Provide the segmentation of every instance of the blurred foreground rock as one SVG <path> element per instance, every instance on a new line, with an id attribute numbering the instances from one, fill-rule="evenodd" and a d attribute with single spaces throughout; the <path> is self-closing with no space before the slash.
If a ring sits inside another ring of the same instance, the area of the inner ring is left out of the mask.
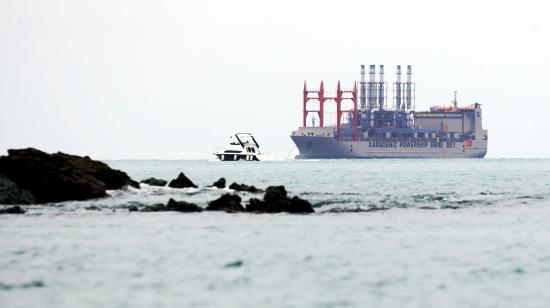
<path id="1" fill-rule="evenodd" d="M 139 188 L 139 183 L 135 182 L 124 172 L 110 168 L 106 163 L 93 160 L 86 156 L 82 157 L 59 152 L 54 154 L 49 154 L 33 148 L 8 150 L 8 156 L 0 156 L 0 174 L 4 179 L 0 181 L 0 203 L 9 204 L 59 202 L 73 200 L 84 200 L 103 197 L 107 196 L 106 190 L 114 190 L 129 186 Z"/>
<path id="2" fill-rule="evenodd" d="M 22 189 L 9 179 L 0 175 L 0 204 L 32 204 L 36 202 L 35 198 L 28 190 Z"/>
<path id="3" fill-rule="evenodd" d="M 0 209 L 0 214 L 24 214 L 26 211 L 22 208 L 19 206 L 11 206 L 13 207 L 1 208 Z"/>

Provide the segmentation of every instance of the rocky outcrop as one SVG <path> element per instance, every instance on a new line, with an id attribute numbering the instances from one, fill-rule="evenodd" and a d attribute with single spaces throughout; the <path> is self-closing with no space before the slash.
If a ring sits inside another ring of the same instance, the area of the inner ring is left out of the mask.
<path id="1" fill-rule="evenodd" d="M 152 177 L 141 181 L 141 183 L 146 184 L 152 186 L 166 186 L 166 185 L 168 182 L 166 180 L 154 178 L 155 177 Z"/>
<path id="2" fill-rule="evenodd" d="M 170 199 L 167 204 L 167 208 L 171 211 L 184 212 L 201 212 L 203 209 L 195 204 L 184 201 L 177 201 L 173 199 Z"/>
<path id="3" fill-rule="evenodd" d="M 225 188 L 226 184 L 226 182 L 225 177 L 224 179 L 223 177 L 219 179 L 211 185 L 211 187 L 215 187 L 220 189 Z"/>
<path id="4" fill-rule="evenodd" d="M 228 187 L 231 189 L 237 191 L 243 191 L 247 192 L 258 193 L 263 192 L 263 190 L 255 187 L 256 186 L 251 185 L 241 184 L 234 182 Z"/>
<path id="5" fill-rule="evenodd" d="M 263 201 L 256 198 L 251 198 L 247 206 L 246 210 L 250 212 L 265 213 L 279 213 L 283 212 L 300 214 L 313 213 L 314 211 L 311 203 L 296 196 L 289 198 L 284 186 L 271 186 L 266 189 Z"/>
<path id="6" fill-rule="evenodd" d="M 24 214 L 26 211 L 19 206 L 11 206 L 13 207 L 1 208 L 0 209 L 0 214 Z"/>
<path id="7" fill-rule="evenodd" d="M 0 204 L 31 204 L 36 203 L 35 197 L 27 190 L 19 188 L 16 184 L 6 177 L 0 176 Z"/>
<path id="8" fill-rule="evenodd" d="M 165 211 L 186 212 L 201 212 L 203 209 L 195 204 L 184 201 L 177 201 L 171 198 L 166 205 L 162 204 L 157 204 L 146 206 L 140 211 L 145 212 L 161 212 Z M 130 208 L 129 211 L 136 211 L 137 209 Z"/>
<path id="9" fill-rule="evenodd" d="M 139 187 L 139 183 L 135 182 L 124 172 L 110 168 L 107 164 L 91 159 L 87 156 L 83 157 L 61 153 L 49 154 L 33 148 L 8 150 L 8 156 L 0 156 L 0 174 L 16 184 L 18 188 L 27 191 L 33 196 L 36 203 L 59 202 L 73 200 L 84 200 L 103 197 L 107 195 L 106 190 L 120 189 L 126 186 Z"/>
<path id="10" fill-rule="evenodd" d="M 199 186 L 195 185 L 189 178 L 187 178 L 181 171 L 177 178 L 172 180 L 168 185 L 169 187 L 174 188 L 189 188 L 189 187 L 193 188 L 197 188 Z"/>
<path id="11" fill-rule="evenodd" d="M 288 198 L 287 197 L 287 192 L 284 186 L 280 185 L 282 186 L 269 186 L 266 190 L 264 197 L 264 200 L 268 202 L 272 202 L 284 199 Z"/>
<path id="12" fill-rule="evenodd" d="M 206 210 L 213 211 L 223 211 L 232 213 L 235 212 L 240 212 L 244 211 L 244 207 L 241 204 L 241 198 L 237 195 L 232 195 L 228 193 L 223 195 L 219 198 L 213 201 L 209 202 L 208 206 L 207 206 Z"/>

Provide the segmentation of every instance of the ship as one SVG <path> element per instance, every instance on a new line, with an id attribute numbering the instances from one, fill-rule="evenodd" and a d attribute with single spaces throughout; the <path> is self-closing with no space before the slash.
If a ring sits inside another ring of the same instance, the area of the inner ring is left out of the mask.
<path id="1" fill-rule="evenodd" d="M 219 148 L 212 154 L 222 161 L 237 161 L 241 160 L 246 161 L 263 161 L 272 160 L 273 158 L 271 153 L 260 150 L 260 146 L 253 135 L 249 133 L 237 133 L 230 137 L 230 142 L 228 146 L 224 148 Z"/>
<path id="2" fill-rule="evenodd" d="M 384 79 L 384 66 L 380 65 L 378 81 L 376 78 L 376 65 L 369 65 L 369 80 L 365 80 L 365 66 L 361 64 L 361 78 L 359 90 L 355 81 L 352 89 L 343 89 L 339 80 L 335 95 L 331 96 L 326 94 L 322 80 L 319 89 L 309 89 L 305 81 L 303 91 L 303 126 L 291 132 L 291 138 L 300 152 L 295 158 L 300 159 L 351 159 L 374 158 L 484 158 L 487 152 L 488 132 L 482 125 L 482 107 L 477 102 L 467 106 L 458 106 L 456 90 L 450 104 L 446 106 L 433 106 L 427 111 L 415 112 L 415 84 L 412 80 L 412 67 L 407 65 L 406 81 L 402 81 L 401 66 L 397 66 L 396 79 L 392 88 L 393 93 L 391 107 L 388 101 L 388 87 Z M 327 110 L 335 110 L 336 121 L 332 124 L 326 122 Z"/>

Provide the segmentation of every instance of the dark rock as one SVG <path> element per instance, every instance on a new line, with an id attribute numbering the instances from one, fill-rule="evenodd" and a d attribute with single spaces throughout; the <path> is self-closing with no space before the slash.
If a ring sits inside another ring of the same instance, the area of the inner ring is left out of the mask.
<path id="1" fill-rule="evenodd" d="M 129 181 L 127 186 L 130 186 L 134 188 L 138 189 L 142 188 L 140 187 L 140 183 L 138 183 L 138 182 L 131 179 L 129 180 L 131 181 Z"/>
<path id="2" fill-rule="evenodd" d="M 225 178 L 222 177 L 212 184 L 212 187 L 216 187 L 220 189 L 223 188 L 225 188 L 226 184 L 226 182 Z"/>
<path id="3" fill-rule="evenodd" d="M 389 208 L 385 207 L 373 207 L 365 209 L 365 208 L 356 207 L 350 208 L 352 207 L 348 207 L 340 208 L 342 207 L 337 207 L 321 212 L 324 213 L 354 213 L 371 212 L 389 210 Z"/>
<path id="4" fill-rule="evenodd" d="M 288 199 L 286 189 L 282 186 L 271 186 L 266 189 L 263 201 L 256 198 L 251 198 L 247 206 L 246 210 L 250 212 L 265 213 L 279 213 L 283 212 L 300 214 L 313 213 L 314 211 L 311 203 L 296 196 Z"/>
<path id="5" fill-rule="evenodd" d="M 315 212 L 310 202 L 306 200 L 302 199 L 297 196 L 293 196 L 291 200 L 290 208 L 287 208 L 285 212 L 294 213 L 313 213 Z"/>
<path id="6" fill-rule="evenodd" d="M 124 172 L 112 169 L 103 162 L 93 160 L 88 157 L 83 157 L 61 153 L 50 154 L 31 148 L 26 149 L 8 150 L 8 156 L 0 156 L 0 174 L 8 178 L 20 188 L 28 191 L 34 196 L 37 203 L 58 202 L 73 200 L 84 200 L 106 196 L 106 190 L 120 189 L 127 186 L 139 187 L 139 183 L 135 182 Z"/>
<path id="7" fill-rule="evenodd" d="M 0 204 L 32 204 L 36 202 L 35 197 L 27 190 L 19 188 L 16 184 L 6 177 L 0 176 Z"/>
<path id="8" fill-rule="evenodd" d="M 461 206 L 451 205 L 444 205 L 440 207 L 442 208 L 440 209 L 459 209 L 460 207 Z"/>
<path id="9" fill-rule="evenodd" d="M 0 281 L 0 290 L 11 291 L 9 290 L 21 288 L 22 289 L 37 288 L 41 288 L 45 285 L 42 281 L 38 280 L 33 280 L 33 281 L 25 283 L 19 284 L 9 284 L 1 283 Z"/>
<path id="10" fill-rule="evenodd" d="M 244 263 L 243 261 L 239 260 L 232 262 L 226 264 L 225 267 L 226 268 L 236 268 L 241 267 Z"/>
<path id="11" fill-rule="evenodd" d="M 263 192 L 263 190 L 255 187 L 256 186 L 251 185 L 241 184 L 234 182 L 228 187 L 231 189 L 237 191 L 243 191 L 255 193 Z"/>
<path id="12" fill-rule="evenodd" d="M 161 179 L 157 179 L 153 177 L 146 179 L 140 182 L 151 186 L 166 186 L 167 182 L 166 180 Z"/>
<path id="13" fill-rule="evenodd" d="M 139 189 L 140 187 L 139 183 L 131 179 L 125 172 L 111 168 L 106 164 L 102 162 L 93 160 L 87 156 L 82 157 L 59 152 L 51 155 L 60 159 L 73 165 L 75 169 L 79 169 L 104 183 L 107 190 L 114 190 L 123 188 L 129 186 Z"/>
<path id="14" fill-rule="evenodd" d="M 13 207 L 1 208 L 0 209 L 0 214 L 24 214 L 26 211 L 19 206 L 11 206 Z"/>
<path id="15" fill-rule="evenodd" d="M 367 212 L 370 210 L 358 207 L 348 208 L 335 207 L 328 210 L 323 211 L 322 213 L 333 213 L 337 214 L 344 213 L 360 213 Z"/>
<path id="16" fill-rule="evenodd" d="M 251 198 L 246 208 L 246 210 L 250 212 L 267 213 L 268 211 L 268 204 L 263 201 L 259 199 L 255 198 Z"/>
<path id="17" fill-rule="evenodd" d="M 385 211 L 391 209 L 388 207 L 372 207 L 368 209 L 367 212 Z"/>
<path id="18" fill-rule="evenodd" d="M 141 212 L 157 212 L 168 211 L 168 210 L 165 204 L 157 203 L 158 204 L 148 205 L 146 206 L 141 209 Z"/>
<path id="19" fill-rule="evenodd" d="M 207 206 L 206 210 L 215 211 L 238 212 L 244 211 L 244 207 L 241 204 L 241 198 L 237 195 L 232 195 L 228 193 L 223 195 L 219 198 L 213 201 L 209 202 L 208 206 Z"/>
<path id="20" fill-rule="evenodd" d="M 174 199 L 170 199 L 167 204 L 167 207 L 169 211 L 185 212 L 202 212 L 202 208 L 198 206 L 195 204 L 184 201 L 175 201 Z"/>
<path id="21" fill-rule="evenodd" d="M 135 205 L 130 205 L 129 207 L 128 205 L 128 210 L 129 212 L 133 212 L 138 211 L 138 207 Z"/>
<path id="22" fill-rule="evenodd" d="M 93 205 L 91 206 L 89 206 L 85 208 L 86 210 L 95 211 L 101 211 L 101 208 L 97 206 Z"/>
<path id="23" fill-rule="evenodd" d="M 174 188 L 186 188 L 190 187 L 195 188 L 199 187 L 197 186 L 188 178 L 181 172 L 180 173 L 177 178 L 171 181 L 170 182 L 168 185 L 169 187 Z"/>
<path id="24" fill-rule="evenodd" d="M 140 211 L 145 212 L 163 212 L 167 211 L 186 212 L 201 212 L 202 208 L 192 203 L 184 201 L 175 201 L 174 199 L 170 199 L 166 205 L 161 203 L 146 206 Z M 137 211 L 137 206 L 136 209 Z"/>
<path id="25" fill-rule="evenodd" d="M 269 186 L 266 190 L 264 197 L 264 200 L 269 202 L 273 201 L 287 198 L 287 192 L 284 186 Z"/>

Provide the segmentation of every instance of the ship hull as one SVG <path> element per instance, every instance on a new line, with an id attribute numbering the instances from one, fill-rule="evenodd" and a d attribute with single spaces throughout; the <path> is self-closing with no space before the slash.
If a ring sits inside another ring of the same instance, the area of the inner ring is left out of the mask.
<path id="1" fill-rule="evenodd" d="M 382 158 L 482 158 L 486 155 L 487 149 L 487 144 L 486 140 L 481 140 L 468 142 L 464 141 L 455 141 L 449 142 L 437 140 L 422 140 L 418 141 L 400 140 L 379 140 L 375 141 L 371 140 L 357 141 L 338 141 L 335 137 L 307 136 L 293 135 L 291 137 L 299 151 L 298 159 L 357 159 Z"/>

